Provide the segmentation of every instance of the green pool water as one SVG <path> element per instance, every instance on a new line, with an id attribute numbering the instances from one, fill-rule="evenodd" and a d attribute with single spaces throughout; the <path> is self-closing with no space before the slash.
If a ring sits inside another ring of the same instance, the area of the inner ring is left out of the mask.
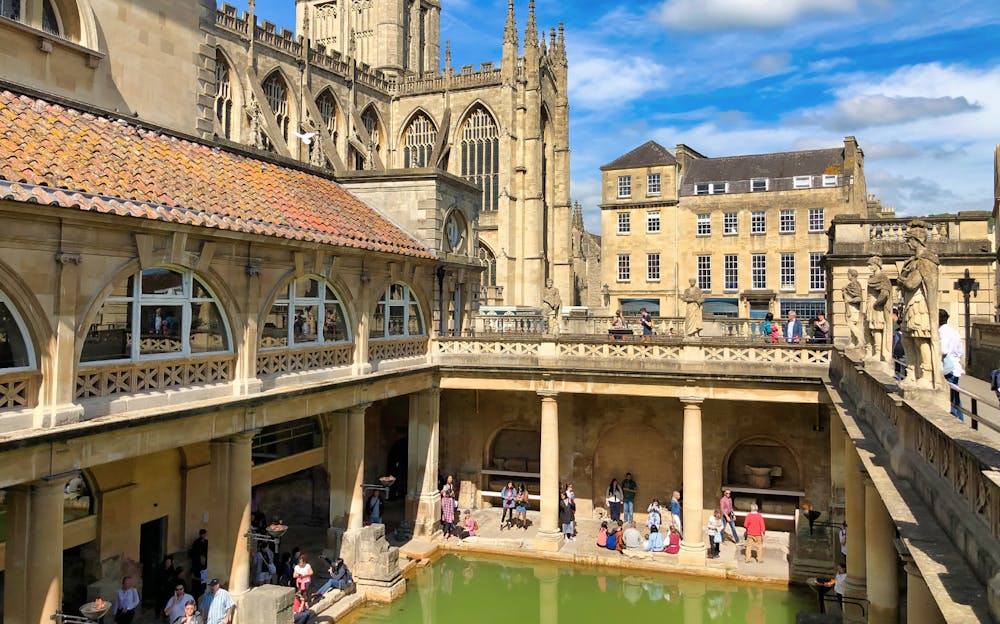
<path id="1" fill-rule="evenodd" d="M 380 622 L 407 623 L 478 624 L 489 623 L 524 624 L 537 622 L 541 624 L 633 623 L 674 622 L 689 624 L 717 622 L 729 624 L 792 623 L 798 611 L 816 611 L 815 597 L 807 588 L 787 590 L 734 582 L 724 582 L 620 570 L 612 570 L 446 555 L 431 566 L 419 570 L 409 582 L 405 596 L 392 604 L 366 607 L 342 621 L 357 624 Z"/>

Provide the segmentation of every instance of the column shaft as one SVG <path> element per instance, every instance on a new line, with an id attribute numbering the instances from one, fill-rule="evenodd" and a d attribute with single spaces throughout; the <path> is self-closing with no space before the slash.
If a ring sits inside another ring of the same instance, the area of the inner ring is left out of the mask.
<path id="1" fill-rule="evenodd" d="M 440 495 L 437 488 L 440 393 L 440 388 L 433 388 L 411 396 L 410 405 L 408 486 L 406 519 L 413 522 L 413 531 L 415 536 L 429 536 L 436 532 L 440 513 Z"/>
<path id="2" fill-rule="evenodd" d="M 348 412 L 341 410 L 323 415 L 324 432 L 325 464 L 328 479 L 329 497 L 329 527 L 346 528 L 351 493 L 346 489 L 348 471 L 347 467 L 348 441 Z"/>
<path id="3" fill-rule="evenodd" d="M 682 398 L 684 416 L 683 427 L 683 472 L 682 476 L 683 490 L 683 530 L 681 560 L 686 563 L 704 563 L 706 550 L 703 535 L 703 466 L 701 398 Z"/>
<path id="4" fill-rule="evenodd" d="M 829 407 L 830 448 L 831 460 L 830 464 L 831 484 L 830 498 L 831 506 L 834 510 L 844 504 L 844 482 L 845 472 L 844 467 L 845 435 L 843 427 L 835 408 Z M 839 518 L 831 518 L 835 523 Z"/>
<path id="5" fill-rule="evenodd" d="M 62 607 L 63 547 L 63 480 L 40 481 L 8 489 L 7 550 L 4 597 L 4 614 L 9 621 L 30 624 L 49 624 L 52 615 Z"/>
<path id="6" fill-rule="evenodd" d="M 907 595 L 906 618 L 907 624 L 945 624 L 945 620 L 942 615 L 921 573 L 913 561 L 908 561 L 904 569 L 907 574 Z"/>
<path id="7" fill-rule="evenodd" d="M 864 598 L 866 593 L 866 582 L 865 497 L 861 462 L 853 442 L 849 436 L 845 436 L 844 460 L 845 468 L 845 500 L 847 529 L 847 579 L 845 593 L 853 597 Z"/>
<path id="8" fill-rule="evenodd" d="M 365 472 L 365 411 L 370 404 L 364 404 L 350 408 L 348 418 L 348 432 L 346 472 L 347 478 L 345 483 L 350 502 L 347 521 L 347 529 L 363 528 L 364 503 L 364 493 L 362 489 Z"/>
<path id="9" fill-rule="evenodd" d="M 551 551 L 558 550 L 562 543 L 563 538 L 558 519 L 559 495 L 559 451 L 558 406 L 555 391 L 538 391 L 543 400 L 541 404 L 540 461 L 540 497 L 541 521 L 535 543 L 535 549 Z"/>
<path id="10" fill-rule="evenodd" d="M 246 535 L 250 527 L 250 510 L 252 475 L 251 449 L 254 432 L 246 432 L 211 442 L 211 498 L 219 504 L 209 511 L 208 538 L 209 542 L 208 569 L 209 578 L 216 577 L 228 585 L 228 590 L 236 596 L 249 590 L 250 560 Z"/>
<path id="11" fill-rule="evenodd" d="M 869 602 L 869 622 L 873 624 L 895 624 L 898 620 L 898 554 L 894 544 L 896 533 L 895 526 L 873 483 L 869 479 L 865 485 L 865 511 L 867 594 Z"/>

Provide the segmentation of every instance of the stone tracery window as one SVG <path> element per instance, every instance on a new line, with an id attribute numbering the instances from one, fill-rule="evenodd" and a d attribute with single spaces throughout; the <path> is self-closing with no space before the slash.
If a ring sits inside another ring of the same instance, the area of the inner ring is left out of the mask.
<path id="1" fill-rule="evenodd" d="M 32 346 L 25 326 L 16 309 L 10 301 L 0 291 L 0 371 L 8 372 L 12 370 L 31 369 L 35 368 L 34 350 Z"/>
<path id="2" fill-rule="evenodd" d="M 404 134 L 403 144 L 404 168 L 413 168 L 426 167 L 431 165 L 430 161 L 437 137 L 437 130 L 433 122 L 424 113 L 418 113 L 411 121 Z"/>
<path id="3" fill-rule="evenodd" d="M 383 338 L 421 336 L 426 334 L 424 321 L 419 303 L 409 287 L 400 283 L 396 283 L 389 286 L 377 304 L 372 319 L 370 331 L 370 338 Z"/>
<path id="4" fill-rule="evenodd" d="M 261 348 L 287 347 L 294 345 L 350 342 L 350 336 L 345 311 L 336 292 L 325 280 L 308 276 L 292 281 L 284 292 L 276 299 L 264 321 L 261 342 Z"/>
<path id="5" fill-rule="evenodd" d="M 327 89 L 317 98 L 316 103 L 317 108 L 322 118 L 321 122 L 330 135 L 334 145 L 336 148 L 338 138 L 337 123 L 337 109 L 336 102 L 331 92 Z M 310 145 L 310 161 L 315 163 L 318 159 L 318 152 L 322 149 L 319 140 L 314 140 Z M 329 163 L 324 158 L 323 166 L 329 166 Z"/>
<path id="6" fill-rule="evenodd" d="M 0 16 L 9 19 L 17 21 L 21 20 L 21 0 L 0 0 Z"/>
<path id="7" fill-rule="evenodd" d="M 499 132 L 497 123 L 484 107 L 478 106 L 467 118 L 462 128 L 461 137 L 461 176 L 482 188 L 482 210 L 487 211 L 494 211 L 498 209 L 499 189 Z"/>
<path id="8" fill-rule="evenodd" d="M 377 114 L 373 106 L 369 106 L 361 115 L 361 120 L 366 131 L 371 138 L 373 143 L 372 147 L 375 153 L 381 155 L 381 129 Z M 367 154 L 353 150 L 354 154 L 354 164 L 356 170 L 364 170 L 367 158 Z"/>
<path id="9" fill-rule="evenodd" d="M 55 6 L 51 0 L 43 0 L 42 7 L 42 28 L 45 32 L 56 35 L 61 35 L 63 30 L 61 26 L 61 20 L 58 12 Z"/>
<path id="10" fill-rule="evenodd" d="M 216 298 L 206 286 L 190 271 L 157 266 L 132 275 L 115 284 L 90 328 L 84 343 L 81 362 L 91 362 L 113 360 L 144 359 L 156 357 L 178 357 L 231 350 L 231 336 L 228 323 Z"/>
<path id="11" fill-rule="evenodd" d="M 484 287 L 496 286 L 497 268 L 497 261 L 494 252 L 480 241 L 479 244 L 479 259 L 485 268 L 482 275 L 482 281 Z"/>
<path id="12" fill-rule="evenodd" d="M 215 109 L 216 117 L 226 139 L 232 139 L 232 112 L 233 106 L 231 74 L 229 65 L 221 54 L 217 54 L 216 61 L 216 82 Z"/>
<path id="13" fill-rule="evenodd" d="M 289 112 L 288 89 L 286 84 L 279 72 L 275 71 L 265 79 L 262 86 L 267 102 L 273 113 L 286 145 L 289 140 L 290 118 Z M 273 149 L 269 140 L 265 140 L 267 149 Z"/>

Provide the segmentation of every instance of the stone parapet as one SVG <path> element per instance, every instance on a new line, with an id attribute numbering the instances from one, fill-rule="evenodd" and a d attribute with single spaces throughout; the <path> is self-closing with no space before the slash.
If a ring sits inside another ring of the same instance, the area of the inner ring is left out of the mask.
<path id="1" fill-rule="evenodd" d="M 967 347 L 967 357 L 969 358 L 967 374 L 989 381 L 991 371 L 1000 367 L 1000 323 L 975 322 L 972 327 L 970 343 Z"/>
<path id="2" fill-rule="evenodd" d="M 346 530 L 343 534 L 340 549 L 340 556 L 351 571 L 356 582 L 358 591 L 363 593 L 366 599 L 378 602 L 390 602 L 405 592 L 406 584 L 402 577 L 399 565 L 399 548 L 390 546 L 385 537 L 385 525 L 375 524 L 363 528 Z"/>

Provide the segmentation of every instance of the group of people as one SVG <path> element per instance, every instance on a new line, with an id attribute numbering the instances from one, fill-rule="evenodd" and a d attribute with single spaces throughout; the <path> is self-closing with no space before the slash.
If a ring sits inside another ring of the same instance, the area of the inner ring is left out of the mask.
<path id="1" fill-rule="evenodd" d="M 459 518 L 458 512 L 457 491 L 454 485 L 454 478 L 450 474 L 446 479 L 440 490 L 441 502 L 441 517 L 442 539 L 446 541 L 452 537 L 456 537 L 460 540 L 476 536 L 479 530 L 478 522 L 472 515 L 470 509 L 466 509 Z M 526 508 L 519 514 L 524 517 L 526 522 Z M 525 498 L 525 507 L 527 499 L 527 494 L 524 490 Z M 511 483 L 507 484 L 512 487 Z"/>
<path id="2" fill-rule="evenodd" d="M 811 336 L 806 335 L 802 322 L 797 317 L 796 312 L 790 310 L 787 314 L 787 318 L 783 328 L 780 322 L 775 321 L 773 313 L 768 312 L 759 327 L 759 331 L 766 341 L 773 344 L 783 341 L 789 344 L 797 344 L 805 342 L 817 344 L 826 344 L 830 342 L 831 326 L 824 313 L 819 313 L 811 322 Z"/>
<path id="3" fill-rule="evenodd" d="M 220 587 L 219 579 L 211 579 L 207 584 L 207 588 L 199 603 L 187 591 L 184 582 L 175 578 L 172 595 L 166 600 L 162 613 L 167 622 L 171 624 L 231 624 L 235 607 L 235 603 L 229 593 Z M 117 592 L 112 611 L 114 624 L 132 624 L 140 604 L 139 594 L 130 576 L 124 576 L 120 588 Z"/>
<path id="4" fill-rule="evenodd" d="M 654 326 L 651 314 L 645 307 L 640 309 L 639 321 L 641 330 L 642 341 L 647 342 L 651 340 L 653 333 Z M 627 324 L 624 318 L 622 311 L 617 310 L 610 326 L 614 330 L 622 330 L 627 329 Z M 622 340 L 621 334 L 612 333 L 614 340 Z"/>

